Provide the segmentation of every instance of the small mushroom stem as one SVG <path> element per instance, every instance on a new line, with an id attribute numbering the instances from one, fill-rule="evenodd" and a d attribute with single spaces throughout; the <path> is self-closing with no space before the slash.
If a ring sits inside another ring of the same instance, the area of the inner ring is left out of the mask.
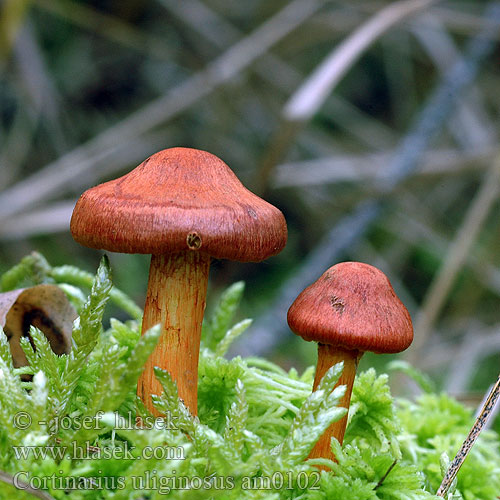
<path id="1" fill-rule="evenodd" d="M 157 346 L 150 356 L 139 379 L 137 392 L 147 408 L 156 416 L 161 415 L 152 405 L 151 394 L 161 395 L 162 391 L 161 385 L 155 377 L 153 369 L 157 366 L 168 371 L 177 384 L 179 396 L 194 416 L 197 413 L 198 364 L 202 321 L 206 302 L 206 295 L 210 262 L 210 255 L 203 253 L 190 250 L 167 255 L 153 255 L 151 259 L 150 273 L 142 327 L 142 334 L 160 322 L 162 330 Z"/>
<path id="2" fill-rule="evenodd" d="M 322 378 L 330 367 L 342 361 L 344 362 L 344 366 L 343 371 L 335 387 L 342 385 L 346 385 L 346 391 L 340 403 L 340 407 L 349 408 L 353 385 L 359 360 L 363 353 L 362 351 L 345 349 L 341 347 L 318 343 L 318 359 L 313 389 L 316 390 Z M 320 438 L 310 453 L 309 458 L 324 458 L 336 460 L 331 450 L 331 438 L 335 437 L 342 445 L 347 423 L 347 413 L 343 418 L 333 423 Z"/>

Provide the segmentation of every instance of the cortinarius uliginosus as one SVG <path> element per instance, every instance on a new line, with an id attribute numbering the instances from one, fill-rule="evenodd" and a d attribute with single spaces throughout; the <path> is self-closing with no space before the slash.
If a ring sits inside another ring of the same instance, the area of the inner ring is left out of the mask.
<path id="1" fill-rule="evenodd" d="M 409 313 L 395 293 L 387 277 L 378 269 L 367 264 L 356 262 L 342 262 L 328 269 L 317 281 L 301 292 L 288 311 L 288 323 L 292 331 L 307 340 L 318 342 L 318 360 L 314 383 L 314 390 L 328 369 L 340 361 L 344 361 L 344 369 L 337 385 L 346 385 L 346 391 L 341 403 L 343 407 L 349 408 L 352 388 L 359 359 L 366 350 L 378 353 L 398 353 L 408 348 L 413 339 L 413 328 Z M 338 421 L 333 423 L 317 443 L 311 452 L 310 458 L 320 457 L 334 459 L 330 444 L 332 436 L 342 444 L 347 422 L 347 415 Z"/>
<path id="2" fill-rule="evenodd" d="M 158 344 L 147 363 L 138 385 L 138 393 L 149 410 L 156 414 L 150 395 L 161 393 L 161 386 L 154 376 L 153 366 L 157 366 L 169 371 L 178 386 L 179 395 L 193 414 L 197 414 L 197 389 L 199 346 L 210 262 L 211 258 L 258 262 L 280 252 L 286 243 L 287 229 L 283 214 L 276 208 L 247 190 L 223 161 L 208 152 L 187 148 L 172 148 L 157 152 L 128 174 L 90 189 L 81 196 L 75 207 L 71 222 L 71 231 L 76 241 L 86 246 L 115 252 L 152 254 L 147 294 L 142 329 L 143 333 L 155 324 L 161 323 L 162 334 Z"/>

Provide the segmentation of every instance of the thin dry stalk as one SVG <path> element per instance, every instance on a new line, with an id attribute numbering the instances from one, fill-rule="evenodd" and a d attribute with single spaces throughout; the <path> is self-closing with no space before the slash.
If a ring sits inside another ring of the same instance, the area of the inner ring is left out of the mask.
<path id="1" fill-rule="evenodd" d="M 197 0 L 185 0 L 181 2 L 174 0 L 161 0 L 162 5 L 185 23 L 206 41 L 219 48 L 223 48 L 232 43 L 242 36 L 241 32 L 226 19 L 216 13 L 205 4 Z M 338 126 L 347 131 L 362 143 L 374 148 L 379 149 L 392 146 L 395 141 L 395 136 L 389 127 L 380 121 L 373 118 L 339 96 L 332 96 L 325 105 L 325 111 Z M 263 54 L 255 63 L 254 70 L 262 79 L 288 95 L 304 80 L 303 74 L 271 52 Z M 258 175 L 253 185 L 261 185 Z M 311 140 L 303 140 L 310 148 Z M 330 136 L 328 142 L 332 142 Z"/>
<path id="2" fill-rule="evenodd" d="M 500 375 L 497 381 L 491 390 L 470 432 L 450 465 L 436 494 L 438 496 L 445 497 L 452 483 L 456 477 L 461 467 L 472 447 L 477 440 L 489 417 L 494 409 L 500 395 Z"/>
<path id="3" fill-rule="evenodd" d="M 314 116 L 347 72 L 361 56 L 373 43 L 394 26 L 432 4 L 436 0 L 405 0 L 398 2 L 394 2 L 381 10 L 352 33 L 332 51 L 291 97 L 286 104 L 283 110 L 283 123 L 272 140 L 258 173 L 258 191 L 264 192 L 268 185 L 273 169 L 282 159 L 294 141 L 304 124 Z"/>
<path id="4" fill-rule="evenodd" d="M 341 182 L 370 183 L 378 176 L 382 174 L 385 167 L 394 155 L 394 149 L 382 152 L 355 154 L 336 154 L 335 156 L 285 163 L 277 166 L 271 185 L 275 188 L 319 186 Z M 483 171 L 491 164 L 491 160 L 496 156 L 496 149 L 488 148 L 483 148 L 479 150 L 465 151 L 450 149 L 439 149 L 431 151 L 425 154 L 421 169 L 415 172 L 411 177 L 447 176 L 451 178 L 478 170 Z"/>
<path id="5" fill-rule="evenodd" d="M 346 73 L 369 47 L 385 33 L 399 23 L 433 4 L 437 0 L 406 0 L 393 3 L 381 10 L 351 34 L 338 46 L 334 49 L 295 93 L 284 107 L 283 114 L 286 120 L 294 122 L 306 122 L 319 110 L 323 103 Z"/>
<path id="6" fill-rule="evenodd" d="M 462 224 L 450 246 L 443 264 L 440 270 L 429 288 L 415 322 L 415 340 L 407 355 L 408 362 L 415 363 L 418 359 L 422 348 L 428 339 L 433 326 L 443 306 L 451 288 L 458 274 L 463 267 L 469 253 L 493 205 L 497 199 L 500 191 L 500 157 L 499 155 L 485 177 L 479 191 L 471 204 Z"/>
<path id="7" fill-rule="evenodd" d="M 480 91 L 477 85 L 473 85 L 470 91 L 466 93 L 458 104 L 456 114 L 456 119 L 450 120 L 448 127 L 455 140 L 464 149 L 487 147 L 494 143 L 494 130 L 486 112 Z M 461 59 L 461 55 L 453 39 L 445 29 L 438 17 L 427 13 L 422 15 L 418 24 L 411 29 L 436 66 L 444 74 L 453 63 Z"/>

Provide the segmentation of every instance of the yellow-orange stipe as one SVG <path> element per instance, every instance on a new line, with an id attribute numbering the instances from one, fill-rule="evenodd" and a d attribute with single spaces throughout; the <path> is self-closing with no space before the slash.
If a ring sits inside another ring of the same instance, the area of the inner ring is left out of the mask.
<path id="1" fill-rule="evenodd" d="M 344 349 L 321 343 L 318 346 L 318 359 L 313 387 L 313 391 L 317 389 L 319 383 L 329 368 L 334 365 L 340 362 L 344 362 L 344 368 L 340 378 L 335 387 L 342 385 L 346 385 L 346 391 L 340 402 L 339 406 L 349 409 L 352 390 L 358 363 L 360 358 L 363 353 L 359 351 Z M 347 412 L 345 416 L 331 425 L 320 438 L 310 453 L 309 458 L 328 458 L 335 461 L 335 458 L 331 450 L 331 438 L 335 437 L 342 445 L 348 419 Z"/>
<path id="2" fill-rule="evenodd" d="M 206 254 L 190 251 L 186 251 L 167 255 L 152 256 L 150 269 L 148 289 L 142 328 L 142 334 L 159 322 L 162 331 L 157 345 L 147 362 L 138 383 L 138 393 L 148 409 L 156 416 L 161 415 L 153 406 L 150 394 L 162 394 L 162 388 L 154 374 L 154 366 L 159 367 L 168 371 L 177 384 L 179 396 L 190 410 L 193 415 L 197 415 L 197 394 L 199 347 L 210 263 L 210 257 Z"/>

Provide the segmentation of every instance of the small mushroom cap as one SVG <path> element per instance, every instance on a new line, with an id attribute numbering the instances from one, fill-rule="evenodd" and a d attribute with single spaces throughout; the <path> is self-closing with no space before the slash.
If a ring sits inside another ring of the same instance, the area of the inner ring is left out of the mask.
<path id="1" fill-rule="evenodd" d="M 241 261 L 260 261 L 280 252 L 286 244 L 287 228 L 283 214 L 278 209 L 247 190 L 224 162 L 208 152 L 187 148 L 170 148 L 154 154 L 128 174 L 90 189 L 81 196 L 75 207 L 71 221 L 71 231 L 75 240 L 84 246 L 116 252 L 131 253 L 163 254 L 185 250 L 197 250 L 205 252 L 213 257 Z"/>
<path id="2" fill-rule="evenodd" d="M 370 265 L 357 262 L 343 262 L 330 267 L 317 281 L 301 292 L 288 311 L 288 323 L 292 331 L 307 340 L 341 347 L 348 349 L 381 353 L 396 353 L 408 349 L 413 339 L 413 330 L 411 318 L 406 308 L 396 295 L 387 277 L 378 269 Z"/>

